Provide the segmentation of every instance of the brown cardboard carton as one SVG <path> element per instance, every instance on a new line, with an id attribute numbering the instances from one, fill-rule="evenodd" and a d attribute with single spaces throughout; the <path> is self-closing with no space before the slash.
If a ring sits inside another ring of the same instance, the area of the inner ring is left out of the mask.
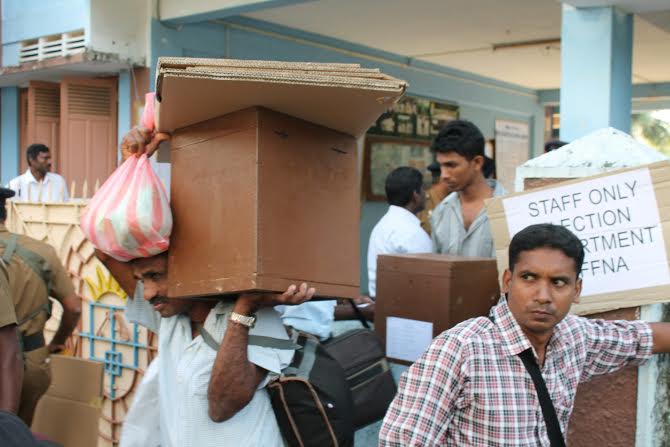
<path id="1" fill-rule="evenodd" d="M 253 106 L 261 106 L 296 117 L 354 136 L 361 136 L 376 119 L 402 96 L 407 86 L 407 82 L 382 74 L 376 69 L 364 69 L 356 64 L 334 64 L 220 59 L 174 58 L 158 58 L 157 83 L 156 125 L 159 130 L 167 132 Z"/>
<path id="2" fill-rule="evenodd" d="M 375 329 L 385 347 L 390 358 L 401 363 L 410 363 L 416 359 L 416 355 L 412 356 L 410 350 L 418 354 L 425 349 L 433 337 L 467 319 L 488 314 L 490 307 L 496 303 L 500 295 L 497 277 L 496 261 L 494 259 L 461 257 L 436 254 L 407 254 L 403 255 L 382 255 L 378 256 L 377 281 L 377 292 L 375 314 Z M 390 320 L 404 322 L 405 328 L 397 327 L 398 332 L 406 331 L 405 334 L 387 332 Z M 401 355 L 393 356 L 395 352 L 406 351 L 409 356 Z M 393 348 L 389 343 L 399 344 Z M 430 332 L 420 334 L 424 329 Z"/>
<path id="3" fill-rule="evenodd" d="M 103 375 L 103 364 L 74 357 L 54 355 L 51 359 L 52 382 L 46 393 L 40 400 L 37 405 L 31 429 L 53 441 L 68 447 L 88 447 L 98 445 L 98 431 L 101 408 Z"/>
<path id="4" fill-rule="evenodd" d="M 502 197 L 487 200 L 486 208 L 495 245 L 499 272 L 503 272 L 507 267 L 508 260 L 507 251 L 513 235 L 528 225 L 549 222 L 567 227 L 580 239 L 585 249 L 585 258 L 581 275 L 583 282 L 579 303 L 573 305 L 570 312 L 581 315 L 649 304 L 667 302 L 670 295 L 670 173 L 670 163 L 663 161 L 656 163 L 613 171 L 598 175 L 572 180 Z"/>
<path id="5" fill-rule="evenodd" d="M 359 289 L 358 245 L 359 197 L 357 189 L 357 144 L 353 137 L 299 119 L 261 108 L 250 108 L 245 110 L 179 129 L 173 133 L 171 160 L 171 203 L 174 225 L 169 254 L 168 294 L 172 297 L 193 297 L 256 290 L 283 291 L 290 285 L 304 281 L 317 288 L 322 296 L 355 297 Z"/>

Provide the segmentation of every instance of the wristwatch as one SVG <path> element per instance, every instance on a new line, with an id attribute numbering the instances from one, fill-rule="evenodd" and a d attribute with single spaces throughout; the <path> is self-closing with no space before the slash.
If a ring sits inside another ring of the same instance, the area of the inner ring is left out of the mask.
<path id="1" fill-rule="evenodd" d="M 242 315 L 231 311 L 230 321 L 232 321 L 245 326 L 252 329 L 255 325 L 256 319 L 255 313 L 249 316 Z"/>

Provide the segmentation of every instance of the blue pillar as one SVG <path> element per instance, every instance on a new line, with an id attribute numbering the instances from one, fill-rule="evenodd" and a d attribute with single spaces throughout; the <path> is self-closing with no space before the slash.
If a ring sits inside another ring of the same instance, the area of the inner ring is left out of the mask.
<path id="1" fill-rule="evenodd" d="M 129 70 L 123 70 L 119 72 L 118 85 L 118 103 L 117 122 L 118 142 L 120 143 L 124 135 L 130 130 L 131 126 L 132 95 L 131 80 L 131 74 Z M 120 160 L 121 155 L 119 150 L 118 155 L 118 160 Z"/>
<path id="2" fill-rule="evenodd" d="M 626 132 L 630 132 L 632 83 L 632 56 L 633 18 L 632 14 L 624 13 L 613 7 L 577 8 L 563 4 L 561 43 L 561 90 L 560 94 L 561 116 L 561 125 L 560 136 L 562 140 L 571 141 L 597 129 L 610 126 Z"/>
<path id="3" fill-rule="evenodd" d="M 0 90 L 0 155 L 1 181 L 3 185 L 7 184 L 10 180 L 18 175 L 19 171 L 19 92 L 17 87 L 5 87 Z"/>

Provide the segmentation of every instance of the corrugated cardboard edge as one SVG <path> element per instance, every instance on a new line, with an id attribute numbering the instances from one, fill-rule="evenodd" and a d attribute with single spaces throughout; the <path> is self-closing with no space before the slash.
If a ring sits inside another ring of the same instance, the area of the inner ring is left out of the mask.
<path id="1" fill-rule="evenodd" d="M 294 62 L 278 61 L 211 58 L 171 57 L 159 57 L 157 61 L 158 68 L 163 67 L 177 67 L 200 66 L 225 67 L 229 66 L 240 67 L 250 67 L 279 68 L 283 69 L 290 68 L 312 70 L 336 69 L 344 71 L 347 70 L 376 70 L 374 69 L 362 69 L 359 63 L 333 63 L 311 62 Z"/>
<path id="2" fill-rule="evenodd" d="M 336 77 L 346 79 L 354 78 L 355 79 L 376 79 L 381 80 L 394 81 L 395 79 L 378 71 L 368 72 L 359 72 L 324 70 L 315 71 L 305 70 L 263 69 L 240 67 L 205 67 L 198 66 L 194 67 L 187 67 L 183 69 L 178 69 L 166 67 L 160 69 L 161 73 L 169 72 L 176 73 L 196 73 L 211 74 L 215 75 L 221 73 L 257 73 L 265 76 L 270 75 L 294 76 L 298 75 L 323 76 Z"/>
<path id="3" fill-rule="evenodd" d="M 220 80 L 225 81 L 236 81 L 234 80 L 269 83 L 280 83 L 294 85 L 311 85 L 325 87 L 338 87 L 382 91 L 397 94 L 404 92 L 407 84 L 403 81 L 393 81 L 370 78 L 364 78 L 315 75 L 303 75 L 296 72 L 295 74 L 283 72 L 266 73 L 259 71 L 230 71 L 208 72 L 185 71 L 166 69 L 159 72 L 159 82 L 161 77 L 171 77 Z M 163 95 L 158 90 L 159 98 Z"/>
<path id="4" fill-rule="evenodd" d="M 655 163 L 612 171 L 594 176 L 571 180 L 536 189 L 487 200 L 485 205 L 495 246 L 499 277 L 500 281 L 504 272 L 508 267 L 508 249 L 510 241 L 509 231 L 503 205 L 503 200 L 510 197 L 519 196 L 540 191 L 554 189 L 558 187 L 611 176 L 622 173 L 648 169 L 653 183 L 665 245 L 666 252 L 670 261 L 670 161 L 662 161 Z M 670 285 L 666 285 L 607 294 L 592 295 L 587 298 L 588 302 L 572 305 L 571 314 L 584 315 L 625 308 L 665 302 L 670 302 Z"/>

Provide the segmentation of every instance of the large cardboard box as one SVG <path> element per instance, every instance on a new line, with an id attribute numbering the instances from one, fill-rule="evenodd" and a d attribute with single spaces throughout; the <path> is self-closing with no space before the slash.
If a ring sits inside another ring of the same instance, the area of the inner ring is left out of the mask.
<path id="1" fill-rule="evenodd" d="M 566 227 L 580 239 L 585 250 L 585 258 L 582 269 L 583 286 L 579 303 L 572 306 L 571 311 L 580 315 L 657 303 L 667 302 L 670 293 L 670 163 L 663 161 L 647 165 L 619 170 L 585 178 L 568 181 L 525 192 L 488 200 L 486 205 L 496 249 L 499 273 L 507 268 L 509 243 L 514 235 L 529 225 L 549 222 Z"/>
<path id="2" fill-rule="evenodd" d="M 362 68 L 357 64 L 322 63 L 164 57 L 158 59 L 156 86 L 157 97 L 156 112 L 156 125 L 159 130 L 171 132 L 177 129 L 253 106 L 261 106 L 315 123 L 356 137 L 364 134 L 379 116 L 394 104 L 403 94 L 407 86 L 406 82 L 381 73 L 378 69 Z"/>
<path id="3" fill-rule="evenodd" d="M 359 200 L 357 173 L 357 146 L 354 137 L 264 108 L 251 108 L 178 129 L 173 133 L 171 160 L 172 165 L 171 198 L 174 226 L 169 254 L 168 294 L 172 297 L 194 297 L 255 290 L 284 291 L 289 285 L 304 281 L 317 288 L 322 296 L 355 297 L 359 290 Z"/>
<path id="4" fill-rule="evenodd" d="M 51 357 L 52 382 L 46 393 L 40 400 L 37 405 L 31 429 L 53 441 L 68 447 L 90 447 L 98 444 L 99 421 L 101 414 L 103 371 L 103 364 L 74 357 L 55 355 Z"/>
<path id="5" fill-rule="evenodd" d="M 429 345 L 433 337 L 467 319 L 488 314 L 489 309 L 496 303 L 500 295 L 495 259 L 463 257 L 435 254 L 405 254 L 401 255 L 379 255 L 377 262 L 377 292 L 375 314 L 375 329 L 386 349 L 387 357 L 401 363 L 410 363 L 416 360 Z"/>

